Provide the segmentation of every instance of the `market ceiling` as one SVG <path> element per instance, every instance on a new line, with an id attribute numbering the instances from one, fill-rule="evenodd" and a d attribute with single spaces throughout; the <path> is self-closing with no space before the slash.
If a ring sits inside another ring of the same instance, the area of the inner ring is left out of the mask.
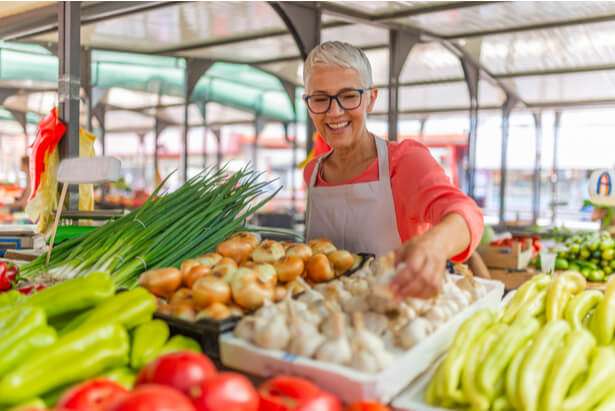
<path id="1" fill-rule="evenodd" d="M 421 1 L 351 2 L 295 2 L 291 4 L 322 14 L 320 39 L 348 41 L 364 48 L 374 65 L 375 82 L 382 90 L 374 117 L 386 116 L 389 73 L 389 33 L 393 29 L 419 38 L 419 43 L 413 47 L 400 72 L 400 117 L 414 117 L 445 112 L 466 112 L 469 107 L 469 95 L 459 57 L 463 56 L 480 71 L 478 98 L 481 109 L 498 109 L 504 104 L 507 95 L 516 97 L 519 109 L 541 109 L 615 104 L 615 2 L 425 2 Z M 81 2 L 81 45 L 89 49 L 126 52 L 251 65 L 282 80 L 282 84 L 301 85 L 302 50 L 277 10 L 282 2 Z M 3 2 L 0 6 L 0 39 L 37 44 L 52 48 L 57 42 L 57 2 Z"/>

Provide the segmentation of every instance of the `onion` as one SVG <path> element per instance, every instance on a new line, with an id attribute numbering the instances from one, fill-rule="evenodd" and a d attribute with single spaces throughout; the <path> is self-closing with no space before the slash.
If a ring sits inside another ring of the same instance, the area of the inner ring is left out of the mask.
<path id="1" fill-rule="evenodd" d="M 305 290 L 303 286 L 295 280 L 288 282 L 286 285 L 287 290 L 291 290 L 293 296 L 302 292 Z"/>
<path id="2" fill-rule="evenodd" d="M 182 280 L 182 274 L 177 268 L 160 268 L 144 272 L 139 279 L 139 284 L 155 295 L 167 299 L 180 287 Z"/>
<path id="3" fill-rule="evenodd" d="M 333 243 L 329 239 L 323 238 L 318 238 L 310 241 L 308 243 L 312 250 L 313 254 L 321 253 L 326 255 L 336 250 L 336 248 Z"/>
<path id="4" fill-rule="evenodd" d="M 196 258 L 196 260 L 200 262 L 201 264 L 206 266 L 211 267 L 217 264 L 221 261 L 222 257 L 220 254 L 216 253 L 208 253 L 203 255 Z"/>
<path id="5" fill-rule="evenodd" d="M 327 257 L 323 254 L 316 254 L 310 258 L 307 264 L 307 274 L 309 279 L 317 283 L 330 280 L 330 279 L 334 278 L 334 272 L 332 268 L 332 265 Z"/>
<path id="6" fill-rule="evenodd" d="M 231 315 L 236 316 L 243 316 L 244 312 L 242 308 L 234 303 L 232 303 L 228 305 L 228 307 L 231 313 Z"/>
<path id="7" fill-rule="evenodd" d="M 275 241 L 269 240 L 263 240 L 254 250 L 251 255 L 253 260 L 257 263 L 274 263 L 285 255 L 284 249 L 281 244 Z"/>
<path id="8" fill-rule="evenodd" d="M 294 280 L 296 277 L 301 275 L 304 269 L 304 262 L 300 257 L 287 255 L 286 257 L 279 261 L 275 263 L 274 267 L 277 274 L 279 280 L 285 283 Z"/>
<path id="9" fill-rule="evenodd" d="M 265 287 L 273 288 L 277 285 L 278 277 L 276 270 L 273 265 L 269 264 L 261 263 L 253 263 L 246 265 L 246 268 L 250 268 L 256 271 L 259 279 Z"/>
<path id="10" fill-rule="evenodd" d="M 237 270 L 237 263 L 233 260 L 229 258 L 224 258 L 212 268 L 212 273 L 221 273 L 221 278 L 225 280 L 226 282 L 230 283 L 234 274 Z"/>
<path id="11" fill-rule="evenodd" d="M 189 271 L 184 277 L 183 282 L 187 287 L 192 288 L 197 280 L 210 274 L 212 271 L 210 267 L 203 265 L 198 265 L 192 267 Z"/>
<path id="12" fill-rule="evenodd" d="M 229 239 L 222 242 L 218 244 L 216 248 L 216 252 L 224 257 L 232 258 L 237 264 L 247 259 L 251 254 L 254 248 L 249 242 L 238 238 L 234 239 Z"/>
<path id="13" fill-rule="evenodd" d="M 182 275 L 186 275 L 190 270 L 193 266 L 201 265 L 200 261 L 196 259 L 188 259 L 183 262 L 180 267 L 180 272 L 181 270 Z"/>
<path id="14" fill-rule="evenodd" d="M 159 306 L 158 307 L 156 311 L 160 314 L 171 316 L 173 311 L 175 307 L 175 305 L 171 304 L 163 304 Z"/>
<path id="15" fill-rule="evenodd" d="M 273 288 L 266 286 L 259 277 L 257 272 L 251 268 L 243 267 L 238 270 L 231 281 L 231 285 L 233 300 L 240 306 L 245 309 L 252 310 L 262 306 L 265 300 L 273 300 L 274 294 Z"/>
<path id="16" fill-rule="evenodd" d="M 215 320 L 221 320 L 230 317 L 232 314 L 230 309 L 225 304 L 219 303 L 213 303 L 203 310 L 197 315 L 197 319 L 205 318 L 209 318 Z"/>
<path id="17" fill-rule="evenodd" d="M 203 308 L 208 306 L 213 303 L 217 302 L 225 304 L 230 300 L 231 294 L 230 285 L 221 279 L 214 276 L 207 276 L 197 280 L 193 287 L 193 298 L 197 307 Z"/>
<path id="18" fill-rule="evenodd" d="M 286 250 L 286 256 L 293 256 L 301 258 L 305 263 L 312 257 L 313 253 L 311 247 L 305 244 L 298 243 Z"/>
<path id="19" fill-rule="evenodd" d="M 180 288 L 179 290 L 174 293 L 170 299 L 169 303 L 173 305 L 175 305 L 183 301 L 192 299 L 192 290 L 188 288 Z"/>
<path id="20" fill-rule="evenodd" d="M 259 239 L 257 235 L 251 232 L 240 232 L 233 234 L 229 239 L 233 240 L 234 239 L 239 239 L 243 241 L 247 241 L 254 249 L 259 243 Z"/>
<path id="21" fill-rule="evenodd" d="M 189 321 L 193 321 L 195 318 L 195 309 L 193 301 L 188 300 L 184 300 L 184 301 L 177 304 L 173 310 L 172 313 L 173 316 Z"/>
<path id="22" fill-rule="evenodd" d="M 348 271 L 352 267 L 354 263 L 354 259 L 352 254 L 345 250 L 335 250 L 327 255 L 327 257 L 333 265 L 335 269 L 336 273 L 342 273 Z"/>

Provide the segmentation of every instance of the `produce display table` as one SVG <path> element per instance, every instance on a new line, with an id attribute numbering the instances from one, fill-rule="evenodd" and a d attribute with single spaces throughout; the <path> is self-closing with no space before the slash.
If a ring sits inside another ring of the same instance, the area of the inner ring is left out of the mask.
<path id="1" fill-rule="evenodd" d="M 523 270 L 490 269 L 489 272 L 492 279 L 503 282 L 506 290 L 514 290 L 540 272 L 534 268 L 529 267 Z M 607 282 L 587 282 L 587 289 L 595 289 L 604 290 L 606 286 Z M 556 274 L 563 272 L 561 271 L 556 271 Z"/>

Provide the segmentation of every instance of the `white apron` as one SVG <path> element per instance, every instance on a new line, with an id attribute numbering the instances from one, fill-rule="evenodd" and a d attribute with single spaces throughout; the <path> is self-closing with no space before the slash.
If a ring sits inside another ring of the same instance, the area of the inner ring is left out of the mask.
<path id="1" fill-rule="evenodd" d="M 379 257 L 399 247 L 401 242 L 397 226 L 395 210 L 390 180 L 388 152 L 386 141 L 374 136 L 378 155 L 378 181 L 334 186 L 316 186 L 317 177 L 323 160 L 330 155 L 331 151 L 319 158 L 310 179 L 306 218 L 306 241 L 321 237 L 331 239 L 336 247 L 356 253 L 363 252 L 372 253 Z"/>

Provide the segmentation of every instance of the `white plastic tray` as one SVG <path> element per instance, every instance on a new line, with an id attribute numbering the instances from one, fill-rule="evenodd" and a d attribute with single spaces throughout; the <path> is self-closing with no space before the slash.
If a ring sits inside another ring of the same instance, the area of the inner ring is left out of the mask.
<path id="1" fill-rule="evenodd" d="M 373 400 L 388 403 L 413 380 L 429 368 L 436 359 L 448 349 L 460 325 L 477 310 L 484 308 L 491 308 L 495 310 L 499 308 L 504 290 L 504 284 L 499 281 L 476 279 L 484 284 L 488 291 L 485 296 L 453 317 L 432 334 L 411 349 L 400 354 L 389 367 L 377 374 L 364 373 L 351 368 L 292 355 L 282 351 L 263 349 L 243 340 L 237 338 L 231 333 L 222 334 L 219 341 L 221 360 L 225 366 L 265 377 L 282 374 L 299 376 L 311 380 L 348 403 L 361 400 Z"/>

